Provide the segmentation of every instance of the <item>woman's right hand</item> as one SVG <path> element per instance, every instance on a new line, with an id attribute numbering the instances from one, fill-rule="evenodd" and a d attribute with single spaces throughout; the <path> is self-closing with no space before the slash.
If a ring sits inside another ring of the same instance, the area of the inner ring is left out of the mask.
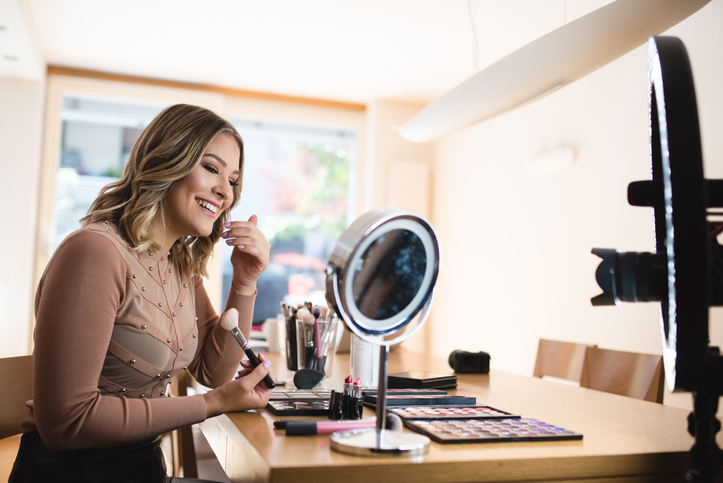
<path id="1" fill-rule="evenodd" d="M 262 354 L 258 354 L 258 358 L 262 363 L 254 369 L 248 363 L 244 364 L 236 379 L 204 394 L 206 405 L 206 418 L 228 412 L 262 408 L 266 406 L 271 395 L 271 391 L 262 380 L 269 373 L 274 380 L 273 372 L 271 368 L 271 364 Z"/>

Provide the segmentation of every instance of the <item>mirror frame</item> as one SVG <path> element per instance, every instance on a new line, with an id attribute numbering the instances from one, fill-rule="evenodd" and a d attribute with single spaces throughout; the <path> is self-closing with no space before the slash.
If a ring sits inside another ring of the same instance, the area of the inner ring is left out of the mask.
<path id="1" fill-rule="evenodd" d="M 329 307 L 337 311 L 348 327 L 356 334 L 365 339 L 370 336 L 388 335 L 401 331 L 421 310 L 425 319 L 430 307 L 439 270 L 440 254 L 439 245 L 435 231 L 427 221 L 417 215 L 392 207 L 380 207 L 367 212 L 352 223 L 339 238 L 329 259 L 326 283 L 327 287 L 326 294 Z M 427 263 L 422 283 L 413 299 L 403 310 L 391 317 L 380 320 L 371 319 L 361 312 L 354 301 L 352 290 L 355 267 L 369 246 L 385 234 L 398 229 L 410 231 L 418 237 L 425 249 Z M 393 341 L 398 343 L 414 334 L 420 327 L 416 327 L 410 331 L 405 331 L 403 339 Z M 423 320 L 417 325 L 422 326 Z"/>

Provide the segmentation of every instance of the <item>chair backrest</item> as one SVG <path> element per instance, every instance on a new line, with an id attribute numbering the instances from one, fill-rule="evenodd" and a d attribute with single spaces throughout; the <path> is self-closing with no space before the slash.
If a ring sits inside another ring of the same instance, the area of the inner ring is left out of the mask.
<path id="1" fill-rule="evenodd" d="M 584 344 L 544 339 L 540 339 L 533 376 L 537 377 L 550 376 L 580 383 L 586 348 L 595 346 Z"/>
<path id="2" fill-rule="evenodd" d="M 31 355 L 0 359 L 0 439 L 21 433 L 21 422 L 29 415 L 29 410 L 25 403 L 32 398 L 32 388 L 33 372 Z"/>
<path id="3" fill-rule="evenodd" d="M 604 349 L 593 347 L 586 349 L 586 355 L 581 378 L 581 386 L 602 391 L 659 403 L 663 403 L 664 376 L 662 356 Z"/>
<path id="4" fill-rule="evenodd" d="M 198 472 L 195 447 L 193 437 L 192 428 L 189 426 L 173 431 L 171 435 L 172 449 L 172 471 L 174 476 L 178 477 L 182 476 L 186 478 L 198 478 Z M 188 388 L 194 383 L 191 377 L 185 370 L 173 377 L 170 390 L 173 396 L 183 397 L 188 395 Z"/>

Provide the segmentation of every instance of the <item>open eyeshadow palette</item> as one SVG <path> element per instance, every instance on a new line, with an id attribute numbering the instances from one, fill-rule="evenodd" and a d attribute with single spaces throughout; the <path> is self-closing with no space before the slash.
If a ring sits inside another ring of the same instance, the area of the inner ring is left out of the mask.
<path id="1" fill-rule="evenodd" d="M 293 401 L 317 401 L 324 400 L 328 401 L 330 399 L 331 389 L 314 388 L 316 389 L 274 389 L 271 394 L 270 401 L 284 401 L 288 402 Z"/>
<path id="2" fill-rule="evenodd" d="M 420 420 L 405 420 L 405 425 L 415 431 L 426 435 L 438 443 L 460 443 L 542 441 L 557 440 L 581 440 L 583 435 L 533 419 L 523 418 L 510 418 L 508 419 L 468 419 L 458 420 L 454 419 Z"/>
<path id="3" fill-rule="evenodd" d="M 313 401 L 305 400 L 271 401 L 268 402 L 267 407 L 274 415 L 285 416 L 328 416 L 329 410 L 329 399 L 324 400 L 317 400 Z"/>
<path id="4" fill-rule="evenodd" d="M 331 389 L 326 388 L 302 389 L 288 389 L 278 388 L 272 391 L 267 407 L 273 414 L 285 416 L 328 416 L 329 404 Z"/>
<path id="5" fill-rule="evenodd" d="M 406 422 L 409 420 L 452 420 L 475 419 L 501 419 L 520 418 L 520 416 L 484 405 L 476 405 L 441 406 L 408 406 L 397 408 L 389 408 L 388 411 L 399 416 Z"/>

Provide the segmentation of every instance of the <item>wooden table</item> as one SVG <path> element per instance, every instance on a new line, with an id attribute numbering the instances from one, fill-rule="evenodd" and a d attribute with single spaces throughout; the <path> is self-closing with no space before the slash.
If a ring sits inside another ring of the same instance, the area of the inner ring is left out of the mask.
<path id="1" fill-rule="evenodd" d="M 345 455 L 331 450 L 328 435 L 286 437 L 284 431 L 274 429 L 273 421 L 278 418 L 266 410 L 227 414 L 202 422 L 200 427 L 231 480 L 235 482 L 310 482 L 333 481 L 375 483 L 390 482 L 434 482 L 577 481 L 588 478 L 587 483 L 616 482 L 681 482 L 688 467 L 693 440 L 686 430 L 686 410 L 494 370 L 488 375 L 459 375 L 459 387 L 449 393 L 476 397 L 478 403 L 564 427 L 583 434 L 583 441 L 514 442 L 443 445 L 432 442 L 426 455 L 414 458 L 395 456 L 378 457 Z M 450 372 L 447 362 L 397 348 L 390 353 L 389 373 L 416 370 L 432 372 Z M 333 374 L 327 385 L 339 387 L 349 372 L 349 354 L 337 354 Z M 290 377 L 280 354 L 269 354 L 278 380 Z M 364 417 L 374 417 L 373 411 L 365 407 Z M 719 432 L 719 446 L 723 443 Z"/>

